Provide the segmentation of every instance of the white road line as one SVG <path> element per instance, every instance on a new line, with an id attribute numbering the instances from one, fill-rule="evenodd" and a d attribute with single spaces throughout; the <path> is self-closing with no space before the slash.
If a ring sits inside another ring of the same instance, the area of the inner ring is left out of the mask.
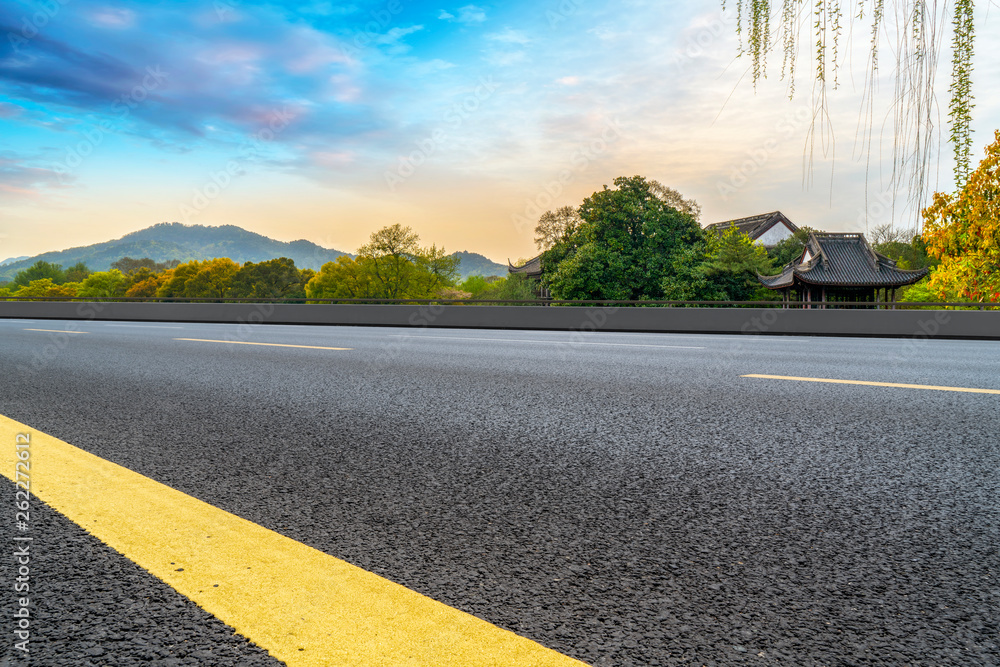
<path id="1" fill-rule="evenodd" d="M 395 336 L 412 340 L 421 339 L 459 340 L 466 341 L 509 342 L 567 345 L 569 346 L 578 345 L 618 346 L 629 347 L 642 347 L 676 349 L 707 349 L 703 346 L 681 346 L 640 344 L 574 341 L 559 341 L 528 339 L 515 339 L 437 336 L 424 335 L 408 336 L 404 334 Z"/>
<path id="2" fill-rule="evenodd" d="M 142 328 L 148 328 L 171 329 L 182 329 L 185 327 L 177 326 L 146 325 L 118 324 L 106 324 L 103 326 L 110 327 L 119 327 Z"/>

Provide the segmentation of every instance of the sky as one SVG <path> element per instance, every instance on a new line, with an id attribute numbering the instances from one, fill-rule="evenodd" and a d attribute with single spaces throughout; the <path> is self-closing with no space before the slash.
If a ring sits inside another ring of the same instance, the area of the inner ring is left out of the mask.
<path id="1" fill-rule="evenodd" d="M 643 175 L 701 203 L 703 224 L 781 209 L 793 222 L 829 231 L 860 231 L 888 222 L 911 229 L 918 217 L 888 185 L 891 168 L 892 37 L 885 34 L 873 114 L 861 121 L 869 36 L 845 32 L 839 52 L 839 87 L 828 93 L 827 141 L 807 142 L 813 113 L 807 33 L 792 100 L 780 75 L 780 47 L 755 91 L 745 59 L 737 59 L 736 16 L 715 0 L 673 3 L 659 1 L 511 0 L 471 4 L 409 0 L 257 4 L 240 0 L 108 3 L 78 0 L 0 3 L 0 259 L 105 241 L 160 222 L 214 225 L 233 224 L 286 242 L 301 238 L 351 253 L 382 226 L 398 223 L 412 227 L 424 244 L 478 252 L 500 262 L 534 256 L 533 227 L 542 211 L 579 202 L 618 176 Z M 976 10 L 974 165 L 1000 122 L 1000 46 L 985 37 L 1000 19 L 987 7 Z M 950 147 L 933 145 L 931 188 L 952 191 Z M 947 137 L 948 36 L 943 32 L 936 123 Z M 858 149 L 858 128 L 875 128 L 873 150 Z"/>

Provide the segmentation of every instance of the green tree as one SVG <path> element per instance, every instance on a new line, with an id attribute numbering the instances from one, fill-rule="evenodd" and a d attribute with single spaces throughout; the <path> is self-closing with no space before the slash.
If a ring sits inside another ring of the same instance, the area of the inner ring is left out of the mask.
<path id="1" fill-rule="evenodd" d="M 412 283 L 409 292 L 412 298 L 431 298 L 438 295 L 442 290 L 453 288 L 459 272 L 460 257 L 446 254 L 444 248 L 438 248 L 435 244 L 430 247 L 418 250 L 413 262 L 415 267 Z"/>
<path id="2" fill-rule="evenodd" d="M 772 263 L 775 268 L 780 268 L 801 257 L 809 238 L 809 235 L 817 230 L 807 226 L 802 226 L 791 236 L 784 239 L 767 251 Z"/>
<path id="3" fill-rule="evenodd" d="M 84 262 L 79 262 L 66 269 L 65 274 L 65 278 L 66 282 L 81 282 L 92 273 Z"/>
<path id="4" fill-rule="evenodd" d="M 703 231 L 691 213 L 678 210 L 663 199 L 660 185 L 639 176 L 615 178 L 616 190 L 605 187 L 584 200 L 578 210 L 583 222 L 569 235 L 542 254 L 543 280 L 558 299 L 662 299 L 664 279 L 673 274 L 675 255 L 687 246 L 703 240 Z"/>
<path id="5" fill-rule="evenodd" d="M 378 285 L 378 292 L 386 298 L 405 298 L 415 271 L 414 261 L 419 253 L 418 237 L 410 227 L 404 227 L 397 223 L 372 233 L 369 243 L 358 249 L 358 256 L 368 259 L 372 277 Z"/>
<path id="6" fill-rule="evenodd" d="M 78 291 L 78 296 L 85 297 L 111 297 L 124 296 L 128 283 L 127 279 L 122 272 L 116 269 L 112 269 L 108 271 L 92 273 L 80 283 L 80 287 Z"/>
<path id="7" fill-rule="evenodd" d="M 491 284 L 482 276 L 468 276 L 459 286 L 461 290 L 469 293 L 472 298 L 479 298 L 478 295 L 487 289 Z"/>
<path id="8" fill-rule="evenodd" d="M 257 263 L 246 262 L 232 278 L 229 296 L 240 298 L 284 299 L 285 298 L 301 298 L 306 296 L 302 273 L 296 268 L 293 259 L 284 257 Z"/>
<path id="9" fill-rule="evenodd" d="M 918 235 L 907 238 L 905 233 L 887 224 L 875 228 L 871 233 L 869 241 L 875 251 L 896 261 L 900 269 L 919 269 L 933 266 L 938 263 L 928 253 L 927 247 L 922 238 Z"/>
<path id="10" fill-rule="evenodd" d="M 165 271 L 166 269 L 173 268 L 180 264 L 180 261 L 175 259 L 164 262 L 158 262 L 148 257 L 136 259 L 127 256 L 111 263 L 110 268 L 119 270 L 126 275 L 131 275 L 142 269 L 146 269 L 153 273 L 159 273 Z"/>
<path id="11" fill-rule="evenodd" d="M 65 298 L 77 296 L 77 292 L 73 288 L 63 285 L 57 284 L 50 278 L 44 278 L 31 281 L 28 285 L 23 286 L 11 295 L 21 298 L 32 297 L 59 298 Z"/>
<path id="12" fill-rule="evenodd" d="M 55 284 L 60 284 L 66 282 L 66 275 L 60 265 L 39 260 L 28 268 L 21 271 L 16 274 L 12 282 L 17 285 L 26 286 L 34 280 L 49 279 Z"/>
<path id="13" fill-rule="evenodd" d="M 512 274 L 490 283 L 480 292 L 473 297 L 481 300 L 515 301 L 536 300 L 535 287 L 535 281 L 528 278 L 523 274 Z"/>
<path id="14" fill-rule="evenodd" d="M 763 286 L 758 279 L 758 275 L 769 275 L 774 272 L 771 260 L 763 246 L 754 242 L 749 236 L 733 225 L 721 234 L 713 234 L 708 237 L 708 252 L 705 260 L 704 273 L 708 280 L 717 287 L 723 299 L 732 301 L 767 300 L 774 297 L 774 292 Z"/>
<path id="15" fill-rule="evenodd" d="M 318 273 L 305 284 L 305 295 L 311 299 L 360 298 L 382 298 L 381 284 L 375 280 L 373 273 L 373 261 L 368 257 L 360 256 L 355 260 L 346 255 L 342 255 L 335 261 L 324 264 Z"/>

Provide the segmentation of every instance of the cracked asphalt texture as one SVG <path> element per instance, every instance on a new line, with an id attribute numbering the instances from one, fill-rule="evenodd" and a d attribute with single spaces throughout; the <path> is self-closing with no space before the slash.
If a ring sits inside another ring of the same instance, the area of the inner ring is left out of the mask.
<path id="1" fill-rule="evenodd" d="M 63 322 L 0 321 L 1 413 L 212 504 L 594 665 L 999 665 L 1000 646 L 1000 396 L 742 378 L 753 373 L 1000 389 L 1000 342 L 444 330 L 80 322 L 81 334 L 68 338 L 24 328 L 61 329 Z M 92 664 L 140 664 L 139 639 L 176 664 L 266 664 L 271 658 L 58 515 L 34 526 L 56 549 L 38 578 L 47 580 L 32 664 L 84 664 L 87 648 L 105 651 Z M 338 351 L 177 341 L 176 336 L 354 348 Z M 84 628 L 103 628 L 120 639 L 92 633 L 86 650 L 76 639 Z M 186 640 L 199 654 L 175 649 Z M 5 619 L 14 598 L 3 595 Z"/>

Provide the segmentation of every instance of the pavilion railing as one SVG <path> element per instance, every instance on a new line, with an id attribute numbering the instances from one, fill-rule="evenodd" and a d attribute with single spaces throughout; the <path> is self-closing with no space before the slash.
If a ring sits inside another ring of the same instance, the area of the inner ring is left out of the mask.
<path id="1" fill-rule="evenodd" d="M 880 310 L 947 309 L 983 310 L 1000 309 L 1000 302 L 909 302 L 875 301 L 784 301 L 776 300 L 748 301 L 671 300 L 571 300 L 549 299 L 516 300 L 506 299 L 387 299 L 335 298 L 323 299 L 299 297 L 291 298 L 240 298 L 218 297 L 197 298 L 185 297 L 90 297 L 0 296 L 0 301 L 99 302 L 145 303 L 253 303 L 322 305 L 327 304 L 390 305 L 466 305 L 570 307 L 587 306 L 695 308 L 759 308 L 827 310 L 834 309 L 876 309 Z"/>

